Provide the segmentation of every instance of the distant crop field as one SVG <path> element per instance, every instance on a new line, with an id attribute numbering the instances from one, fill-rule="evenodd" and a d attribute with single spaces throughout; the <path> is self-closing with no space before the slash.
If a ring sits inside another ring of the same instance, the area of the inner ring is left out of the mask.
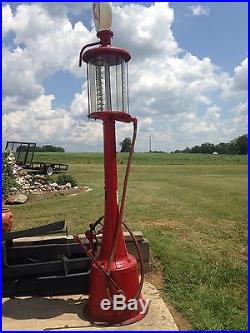
<path id="1" fill-rule="evenodd" d="M 125 220 L 133 230 L 140 230 L 149 239 L 153 262 L 160 263 L 160 269 L 164 279 L 163 296 L 191 323 L 193 330 L 247 330 L 247 303 L 248 283 L 247 274 L 248 232 L 247 162 L 247 156 L 170 154 L 136 153 L 129 180 L 128 191 L 125 212 Z M 60 195 L 50 199 L 27 202 L 25 205 L 13 206 L 14 224 L 15 230 L 36 226 L 65 218 L 69 233 L 83 233 L 91 222 L 103 214 L 104 192 L 102 153 L 38 153 L 36 159 L 70 164 L 68 172 L 77 179 L 79 184 L 91 187 L 93 191 L 79 194 L 73 197 Z M 120 195 L 127 157 L 126 153 L 118 153 L 119 195 Z"/>
<path id="2" fill-rule="evenodd" d="M 216 155 L 206 154 L 166 153 L 135 153 L 133 161 L 134 164 L 145 165 L 150 164 L 148 165 L 182 164 L 247 164 L 247 156 L 243 155 Z M 45 161 L 58 163 L 75 164 L 80 164 L 103 163 L 103 153 L 69 153 L 35 153 L 34 158 L 35 161 Z M 117 160 L 119 164 L 125 164 L 128 156 L 127 153 L 117 153 Z"/>

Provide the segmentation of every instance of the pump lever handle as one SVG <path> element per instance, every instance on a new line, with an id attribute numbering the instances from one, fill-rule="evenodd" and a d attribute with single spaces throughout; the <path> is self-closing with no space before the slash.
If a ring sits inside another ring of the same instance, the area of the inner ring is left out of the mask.
<path id="1" fill-rule="evenodd" d="M 74 238 L 79 244 L 83 250 L 93 261 L 100 270 L 111 284 L 112 284 L 113 288 L 119 293 L 124 295 L 124 293 L 112 278 L 104 269 L 99 263 L 97 259 L 95 257 L 88 249 L 83 243 L 78 235 L 74 234 L 73 236 Z"/>
<path id="2" fill-rule="evenodd" d="M 94 231 L 97 225 L 100 224 L 104 217 L 104 215 L 103 215 L 97 219 L 94 223 L 90 223 L 89 226 L 90 230 L 93 231 Z"/>

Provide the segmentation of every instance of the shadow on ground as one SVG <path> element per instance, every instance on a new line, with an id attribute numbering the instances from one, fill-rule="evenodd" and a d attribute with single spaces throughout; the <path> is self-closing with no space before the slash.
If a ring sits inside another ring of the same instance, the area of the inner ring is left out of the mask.
<path id="1" fill-rule="evenodd" d="M 26 320 L 35 319 L 43 320 L 55 318 L 65 314 L 73 314 L 79 317 L 83 321 L 82 325 L 73 326 L 65 324 L 66 325 L 55 327 L 47 327 L 42 329 L 46 331 L 52 330 L 69 329 L 77 329 L 89 327 L 104 327 L 107 325 L 97 325 L 93 323 L 88 322 L 85 317 L 83 313 L 83 309 L 86 303 L 87 303 L 87 299 L 81 296 L 77 299 L 70 298 L 65 300 L 61 299 L 41 297 L 31 297 L 23 299 L 21 298 L 11 298 L 4 302 L 2 306 L 2 316 L 13 319 L 22 321 Z"/>
<path id="2" fill-rule="evenodd" d="M 51 298 L 32 297 L 23 299 L 17 298 L 12 298 L 6 301 L 2 306 L 2 315 L 6 317 L 11 318 L 18 320 L 35 319 L 48 319 L 56 317 L 66 313 L 73 313 L 77 315 L 80 319 L 85 319 L 83 313 L 83 308 L 87 300 L 80 296 L 79 299 L 68 298 L 67 300 Z"/>

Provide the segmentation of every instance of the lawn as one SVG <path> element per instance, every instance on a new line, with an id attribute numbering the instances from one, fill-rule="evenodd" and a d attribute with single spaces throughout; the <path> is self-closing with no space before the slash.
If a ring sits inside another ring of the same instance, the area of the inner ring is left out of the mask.
<path id="1" fill-rule="evenodd" d="M 176 154 L 172 153 L 136 153 L 134 157 L 133 163 L 141 165 L 151 165 L 174 164 L 178 165 L 189 164 L 213 164 L 247 164 L 246 156 L 242 155 L 222 155 L 200 154 L 192 154 L 180 153 Z M 103 163 L 103 154 L 99 153 L 35 153 L 34 157 L 34 161 L 45 161 L 58 163 L 75 164 L 96 164 Z M 125 164 L 128 156 L 127 153 L 119 153 L 117 159 L 119 164 Z"/>
<path id="2" fill-rule="evenodd" d="M 243 156 L 225 156 L 177 154 L 161 154 L 137 153 L 131 171 L 125 215 L 126 222 L 135 230 L 141 230 L 149 240 L 153 258 L 161 263 L 164 280 L 164 293 L 173 306 L 187 318 L 196 330 L 247 330 L 247 159 Z M 65 218 L 70 232 L 83 232 L 89 223 L 103 213 L 103 177 L 102 154 L 58 153 L 44 154 L 38 153 L 36 159 L 70 164 L 69 173 L 76 177 L 79 183 L 90 187 L 94 190 L 74 197 L 60 196 L 37 202 L 31 202 L 21 206 L 13 206 L 15 229 L 25 228 Z M 126 163 L 126 154 L 118 154 L 120 183 L 121 185 Z"/>

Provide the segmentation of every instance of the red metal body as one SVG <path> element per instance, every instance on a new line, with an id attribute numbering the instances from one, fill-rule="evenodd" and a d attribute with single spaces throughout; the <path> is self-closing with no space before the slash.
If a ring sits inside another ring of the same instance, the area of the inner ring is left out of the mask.
<path id="1" fill-rule="evenodd" d="M 100 112 L 90 114 L 91 118 L 103 120 L 104 150 L 104 167 L 105 189 L 105 212 L 104 219 L 103 238 L 98 259 L 98 263 L 102 266 L 105 271 L 108 267 L 108 262 L 112 249 L 116 229 L 119 222 L 118 190 L 117 181 L 116 141 L 115 132 L 115 120 L 127 122 L 136 121 L 129 114 L 121 112 Z M 107 279 L 94 262 L 91 269 L 89 298 L 85 310 L 85 314 L 90 321 L 101 323 L 118 324 L 122 325 L 132 323 L 141 319 L 145 316 L 140 314 L 141 310 L 140 305 L 138 309 L 133 311 L 129 310 L 116 311 L 110 310 L 102 310 L 100 304 L 103 299 L 108 299 L 114 295 L 118 295 L 120 293 L 113 288 L 109 288 Z M 110 275 L 125 295 L 127 301 L 131 299 L 135 298 L 139 285 L 139 278 L 136 259 L 132 256 L 128 254 L 126 247 L 122 230 L 119 225 L 119 232 L 118 241 L 114 257 L 110 265 Z"/>
<path id="2" fill-rule="evenodd" d="M 110 46 L 100 46 L 100 47 L 87 50 L 83 55 L 82 59 L 84 62 L 88 62 L 92 59 L 100 55 L 119 56 L 121 56 L 126 62 L 130 60 L 131 58 L 131 57 L 128 51 L 124 49 Z M 116 61 L 115 57 L 114 59 L 114 63 Z"/>
<path id="3" fill-rule="evenodd" d="M 143 318 L 147 313 L 141 314 L 141 309 L 140 302 L 137 310 L 129 310 L 127 309 L 118 311 L 113 309 L 103 310 L 100 305 L 103 299 L 112 299 L 112 295 L 118 295 L 122 293 L 126 298 L 126 302 L 137 297 L 137 300 L 143 301 L 142 297 L 138 292 L 140 285 L 136 259 L 127 252 L 123 234 L 120 223 L 118 196 L 117 171 L 116 150 L 116 144 L 115 121 L 128 122 L 137 122 L 136 118 L 132 117 L 127 112 L 105 110 L 101 112 L 93 112 L 88 116 L 93 119 L 99 119 L 103 121 L 104 153 L 104 169 L 105 191 L 105 207 L 103 233 L 103 237 L 98 258 L 96 262 L 92 261 L 90 280 L 90 285 L 89 298 L 84 311 L 86 316 L 91 322 L 118 325 L 133 323 Z M 82 54 L 82 60 L 88 63 L 98 56 L 103 55 L 108 56 L 112 54 L 111 65 L 112 67 L 115 55 L 117 59 L 121 56 L 125 61 L 129 61 L 130 55 L 127 51 L 109 46 L 104 42 L 100 42 L 102 46 L 93 48 Z M 110 276 L 119 288 L 117 291 L 111 284 L 100 268 L 100 266 L 111 275 Z M 113 258 L 111 254 L 114 247 L 114 235 L 117 235 L 117 242 Z M 108 40 L 106 32 L 103 36 Z"/>

